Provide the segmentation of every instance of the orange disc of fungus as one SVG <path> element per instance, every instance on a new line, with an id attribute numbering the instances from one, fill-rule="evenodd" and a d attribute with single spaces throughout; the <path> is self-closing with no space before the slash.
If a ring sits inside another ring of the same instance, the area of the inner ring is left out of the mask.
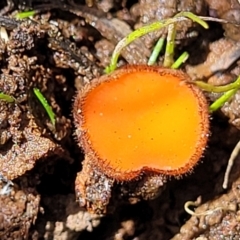
<path id="1" fill-rule="evenodd" d="M 120 69 L 112 73 L 93 80 L 90 84 L 82 89 L 77 96 L 74 105 L 74 116 L 77 129 L 78 140 L 85 153 L 95 166 L 108 176 L 120 181 L 127 181 L 138 177 L 141 173 L 146 172 L 160 173 L 168 175 L 179 175 L 190 171 L 200 158 L 206 146 L 209 130 L 208 104 L 201 90 L 189 82 L 189 77 L 181 71 L 158 67 L 131 65 Z"/>

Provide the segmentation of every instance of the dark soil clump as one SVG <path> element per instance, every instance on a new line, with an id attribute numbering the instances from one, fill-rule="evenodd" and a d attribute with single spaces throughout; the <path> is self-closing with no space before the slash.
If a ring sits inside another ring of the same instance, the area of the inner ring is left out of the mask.
<path id="1" fill-rule="evenodd" d="M 229 178 L 228 189 L 224 190 L 222 185 L 229 156 L 239 140 L 240 119 L 239 92 L 217 112 L 211 115 L 211 134 L 207 149 L 200 163 L 191 173 L 178 179 L 168 178 L 154 199 L 149 200 L 139 197 L 143 186 L 146 192 L 152 187 L 152 182 L 160 180 L 152 175 L 147 185 L 137 182 L 119 184 L 84 164 L 84 156 L 77 142 L 72 111 L 75 93 L 95 78 L 104 74 L 104 69 L 109 63 L 114 48 L 119 41 L 135 29 L 148 23 L 171 17 L 181 11 L 190 11 L 198 15 L 228 19 L 227 23 L 209 23 L 209 30 L 203 30 L 198 24 L 188 21 L 178 25 L 176 40 L 176 56 L 185 50 L 190 53 L 190 58 L 183 68 L 193 80 L 200 79 L 215 85 L 223 85 L 233 82 L 240 74 L 240 18 L 240 5 L 237 0 L 225 1 L 204 0 L 168 1 L 152 1 L 148 0 L 130 1 L 108 0 L 98 1 L 88 0 L 84 1 L 52 0 L 36 1 L 9 0 L 0 2 L 0 93 L 5 95 L 0 101 L 0 239 L 56 239 L 67 240 L 82 239 L 125 240 L 210 239 L 240 239 L 240 209 L 240 162 L 239 155 L 236 159 Z M 154 45 L 160 36 L 166 36 L 166 30 L 153 32 L 135 41 L 121 52 L 119 66 L 127 64 L 146 64 Z M 81 179 L 74 182 L 81 169 L 90 182 L 84 205 L 93 201 L 96 208 L 101 210 L 91 214 L 79 206 L 80 197 L 75 194 L 75 185 L 82 184 Z M 35 94 L 33 89 L 38 89 L 42 94 L 56 116 L 53 122 Z M 15 18 L 17 12 L 32 10 L 37 11 L 33 17 L 20 20 Z M 184 209 L 184 203 L 189 202 L 196 202 L 196 209 L 191 217 Z M 210 103 L 220 95 L 207 93 L 207 97 Z M 103 199 L 106 192 L 112 196 L 103 202 L 98 202 L 99 198 Z M 160 56 L 157 64 L 161 65 L 164 56 Z"/>

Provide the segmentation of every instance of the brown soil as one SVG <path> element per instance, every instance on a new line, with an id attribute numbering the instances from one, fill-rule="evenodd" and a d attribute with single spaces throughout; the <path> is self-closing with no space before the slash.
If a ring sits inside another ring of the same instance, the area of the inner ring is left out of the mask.
<path id="1" fill-rule="evenodd" d="M 83 239 L 121 240 L 214 239 L 240 239 L 240 157 L 237 158 L 232 169 L 227 190 L 222 189 L 222 185 L 228 159 L 239 138 L 240 120 L 240 91 L 218 111 L 211 116 L 211 134 L 207 149 L 200 163 L 191 173 L 178 179 L 168 179 L 155 199 L 138 201 L 134 194 L 143 186 L 136 184 L 119 184 L 108 181 L 111 199 L 106 199 L 107 212 L 103 215 L 87 212 L 85 208 L 80 208 L 75 196 L 75 181 L 77 173 L 81 171 L 84 156 L 76 141 L 72 112 L 72 104 L 76 91 L 93 79 L 103 74 L 103 70 L 109 63 L 112 52 L 117 43 L 135 28 L 154 21 L 172 16 L 181 11 L 190 11 L 199 15 L 219 17 L 230 21 L 224 24 L 209 22 L 210 28 L 206 31 L 196 24 L 189 21 L 179 24 L 176 42 L 176 56 L 187 49 L 191 56 L 183 68 L 193 79 L 202 79 L 216 85 L 222 85 L 234 81 L 240 73 L 240 18 L 240 3 L 236 0 L 217 1 L 213 0 L 155 1 L 148 0 L 130 1 L 109 0 L 95 1 L 46 0 L 40 1 L 35 0 L 23 1 L 8 0 L 0 2 L 0 63 L 1 67 L 0 78 L 0 91 L 14 98 L 13 102 L 0 100 L 0 239 L 51 239 L 64 240 Z M 160 35 L 166 35 L 165 30 L 150 34 L 132 43 L 122 53 L 119 64 L 146 63 L 152 48 Z M 33 92 L 33 88 L 38 88 L 47 100 L 56 115 L 56 122 L 54 127 L 45 111 Z M 14 17 L 17 11 L 34 9 L 38 12 L 32 19 L 16 20 Z M 195 210 L 196 214 L 191 217 L 184 209 L 184 204 L 189 201 L 197 202 L 198 206 Z M 97 174 L 96 187 L 91 190 L 100 191 L 108 177 Z M 217 98 L 217 94 L 206 94 L 210 102 Z M 144 188 L 152 188 L 150 183 Z M 161 56 L 157 64 L 162 62 Z M 90 195 L 95 199 L 99 196 Z"/>

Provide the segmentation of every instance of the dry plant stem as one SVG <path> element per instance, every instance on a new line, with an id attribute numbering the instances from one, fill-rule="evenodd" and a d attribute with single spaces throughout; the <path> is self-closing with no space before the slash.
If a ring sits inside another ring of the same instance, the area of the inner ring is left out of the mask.
<path id="1" fill-rule="evenodd" d="M 9 195 L 11 193 L 13 185 L 14 185 L 12 181 L 10 181 L 5 184 L 7 185 L 3 185 L 5 186 L 0 190 L 0 196 L 3 195 Z"/>
<path id="2" fill-rule="evenodd" d="M 14 185 L 12 181 L 10 180 L 9 180 L 0 173 L 0 182 L 4 183 L 5 184 L 2 188 L 1 190 L 0 188 L 0 196 L 3 195 L 7 195 L 11 192 L 12 188 L 13 184 Z"/>
<path id="3" fill-rule="evenodd" d="M 8 32 L 7 34 L 6 28 L 1 26 L 0 29 L 0 38 L 6 42 L 7 43 L 9 39 Z"/>
<path id="4" fill-rule="evenodd" d="M 225 189 L 227 189 L 228 185 L 228 183 L 230 172 L 234 163 L 234 161 L 238 155 L 240 150 L 240 141 L 239 141 L 233 150 L 230 157 L 228 161 L 228 165 L 224 176 L 224 181 L 222 187 Z"/>
<path id="5" fill-rule="evenodd" d="M 211 17 L 199 16 L 199 18 L 205 21 L 210 21 L 222 23 L 231 23 L 231 22 L 224 19 L 222 19 Z M 237 23 L 232 23 L 235 24 Z"/>
<path id="6" fill-rule="evenodd" d="M 224 209 L 222 207 L 218 207 L 212 210 L 204 211 L 205 212 L 196 213 L 189 208 L 192 207 L 198 207 L 199 205 L 200 204 L 192 201 L 189 201 L 185 203 L 184 206 L 185 211 L 189 214 L 193 216 L 201 216 L 210 215 L 217 211 L 222 210 Z"/>

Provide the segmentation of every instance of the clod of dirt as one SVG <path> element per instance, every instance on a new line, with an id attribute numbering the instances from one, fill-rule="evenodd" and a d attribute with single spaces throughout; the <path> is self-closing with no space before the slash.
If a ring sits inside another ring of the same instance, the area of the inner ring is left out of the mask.
<path id="1" fill-rule="evenodd" d="M 237 70 L 236 66 L 236 62 L 240 57 L 240 43 L 236 43 L 229 39 L 223 38 L 214 42 L 209 45 L 209 52 L 206 59 L 203 63 L 194 66 L 190 65 L 186 65 L 186 70 L 189 76 L 194 80 L 202 80 L 207 79 L 210 84 L 217 85 L 224 85 L 234 81 L 236 77 L 240 74 L 239 70 Z M 226 71 L 231 67 L 232 71 Z M 236 68 L 233 70 L 234 66 Z"/>
<path id="2" fill-rule="evenodd" d="M 32 224 L 35 223 L 39 209 L 39 205 L 40 197 L 34 189 L 28 188 L 20 190 L 15 187 L 7 194 L 0 194 L 0 203 L 1 207 L 0 212 L 0 238 L 3 240 L 7 240 L 22 239 L 27 240 L 29 236 L 29 229 Z M 3 184 L 2 182 L 0 188 L 3 189 Z"/>
<path id="3" fill-rule="evenodd" d="M 87 210 L 94 213 L 101 214 L 106 213 L 107 207 L 109 203 L 111 197 L 113 184 L 114 184 L 114 180 L 101 173 L 93 164 L 91 160 L 87 156 L 82 163 L 83 166 L 81 172 L 78 173 L 75 182 L 75 189 L 77 197 L 77 201 L 79 202 L 80 206 L 89 209 Z"/>
<path id="4" fill-rule="evenodd" d="M 206 0 L 209 6 L 209 10 L 211 15 L 215 17 L 218 17 L 225 20 L 229 21 L 229 23 L 225 23 L 224 22 L 223 27 L 225 31 L 225 36 L 232 39 L 236 41 L 239 41 L 240 35 L 240 4 L 238 0 L 224 0 L 220 1 L 216 0 Z"/>
<path id="5" fill-rule="evenodd" d="M 193 1 L 194 0 L 175 1 L 160 0 L 160 1 L 154 0 L 156 1 L 146 0 L 140 0 L 139 3 L 139 7 L 141 19 L 142 23 L 148 23 L 159 20 L 164 19 L 171 17 L 178 12 L 185 11 L 189 11 L 194 13 L 198 15 L 200 15 L 206 12 L 205 5 L 204 1 L 201 0 Z"/>
<path id="6" fill-rule="evenodd" d="M 96 51 L 96 55 L 99 59 L 104 67 L 107 67 L 110 63 L 111 56 L 113 51 L 115 47 L 111 42 L 105 39 L 98 41 L 95 45 Z"/>
<path id="7" fill-rule="evenodd" d="M 38 167 L 37 175 L 27 180 L 28 183 L 37 176 L 43 176 L 50 169 L 49 164 L 55 164 L 55 158 L 65 160 L 69 164 L 73 162 L 69 154 L 70 146 L 73 150 L 72 125 L 70 119 L 72 99 L 75 92 L 75 81 L 89 82 L 93 78 L 98 76 L 103 71 L 94 61 L 91 54 L 85 46 L 77 50 L 75 46 L 66 41 L 56 24 L 50 24 L 47 14 L 41 20 L 37 17 L 33 20 L 16 21 L 9 18 L 1 19 L 5 25 L 8 35 L 5 42 L 0 38 L 1 51 L 0 56 L 1 71 L 0 78 L 0 91 L 10 96 L 14 101 L 10 102 L 0 100 L 0 171 L 6 181 L 13 180 L 13 186 L 14 190 L 17 182 L 21 182 L 26 174 L 34 174 L 30 172 L 39 160 L 46 160 L 44 168 Z M 35 181 L 31 191 L 20 185 L 15 194 L 20 196 L 21 201 L 11 192 L 10 196 L 6 195 L 0 196 L 1 205 L 3 210 L 2 217 L 1 239 L 28 239 L 28 231 L 35 219 L 38 212 L 39 197 L 36 190 L 37 185 L 41 183 L 41 180 Z M 33 92 L 33 88 L 38 88 L 45 98 L 55 114 L 55 127 L 50 120 L 45 110 Z M 1 194 L 7 194 L 9 190 L 4 185 Z M 34 204 L 34 210 L 29 209 L 28 204 Z M 23 205 L 16 206 L 19 202 Z"/>
<path id="8" fill-rule="evenodd" d="M 227 116 L 229 117 L 229 122 L 235 126 L 239 129 L 240 129 L 240 92 L 238 91 L 233 97 L 231 100 L 224 104 L 224 106 L 222 108 L 223 113 Z"/>
<path id="9" fill-rule="evenodd" d="M 55 151 L 56 154 L 57 149 L 56 145 L 47 138 L 41 137 L 39 132 L 35 131 L 31 132 L 32 128 L 24 130 L 24 142 L 17 144 L 13 144 L 9 150 L 4 149 L 0 151 L 0 159 L 1 159 L 0 163 L 1 173 L 6 177 L 11 180 L 15 178 L 24 174 L 28 170 L 32 169 L 36 161 L 44 157 L 52 155 Z"/>
<path id="10" fill-rule="evenodd" d="M 85 18 L 85 21 L 98 30 L 102 36 L 116 45 L 117 43 L 130 33 L 131 33 L 131 29 L 129 25 L 123 21 L 116 18 L 110 18 L 105 15 L 103 15 L 101 11 L 94 9 L 93 10 L 76 4 L 75 8 L 69 7 L 69 11 L 77 15 L 77 16 Z M 147 60 L 150 55 L 150 51 L 145 47 L 145 45 L 141 39 L 138 39 L 130 45 L 123 49 L 121 55 L 125 58 L 128 63 L 133 64 L 139 63 L 146 64 Z"/>
<path id="11" fill-rule="evenodd" d="M 46 196 L 42 198 L 42 206 L 45 208 L 44 215 L 40 215 L 36 223 L 35 231 L 33 231 L 33 240 L 42 239 L 54 239 L 58 240 L 65 239 L 77 239 L 81 233 L 81 231 L 85 231 L 90 232 L 99 225 L 100 221 L 100 216 L 92 214 L 80 209 L 78 204 L 75 200 L 75 196 L 72 194 L 68 195 L 55 195 L 50 197 Z"/>
<path id="12" fill-rule="evenodd" d="M 203 238 L 210 239 L 216 239 L 217 236 L 221 236 L 221 238 L 226 239 L 240 239 L 240 228 L 239 221 L 240 213 L 238 207 L 240 199 L 240 193 L 239 189 L 240 179 L 239 179 L 233 184 L 232 189 L 228 193 L 221 196 L 216 199 L 203 204 L 195 210 L 195 213 L 200 215 L 192 216 L 181 228 L 179 234 L 172 238 L 172 240 L 193 239 Z"/>
<path id="13" fill-rule="evenodd" d="M 1 116 L 1 144 L 0 153 L 1 159 L 0 164 L 2 174 L 10 179 L 23 175 L 25 171 L 30 170 L 38 159 L 55 154 L 59 154 L 62 147 L 55 141 L 63 141 L 71 135 L 71 126 L 70 119 L 63 115 L 63 112 L 70 113 L 72 109 L 66 110 L 59 106 L 66 103 L 59 101 L 59 95 L 65 93 L 65 101 L 71 103 L 74 92 L 74 87 L 66 83 L 68 78 L 72 75 L 71 71 L 75 71 L 77 76 L 82 76 L 84 82 L 94 76 L 98 76 L 99 68 L 93 71 L 90 70 L 89 60 L 83 53 L 72 50 L 71 46 L 64 42 L 63 37 L 58 32 L 58 28 L 54 25 L 50 25 L 46 22 L 39 23 L 31 21 L 18 22 L 18 26 L 11 31 L 7 42 L 0 41 L 2 46 L 2 62 L 2 70 L 0 88 L 2 92 L 11 96 L 15 99 L 15 103 L 10 103 L 0 100 Z M 37 87 L 48 101 L 56 115 L 56 126 L 52 125 L 46 113 L 39 102 L 33 94 L 33 87 Z M 46 52 L 42 54 L 39 50 L 44 48 Z M 67 69 L 65 73 L 59 69 Z M 72 60 L 77 58 L 78 62 Z M 68 68 L 73 70 L 67 72 Z M 46 54 L 50 55 L 46 59 Z"/>
<path id="14" fill-rule="evenodd" d="M 90 8 L 84 5 L 74 3 L 73 1 L 70 1 L 65 4 L 62 4 L 58 2 L 53 0 L 52 3 L 45 4 L 37 6 L 36 5 L 36 9 L 42 9 L 49 10 L 57 8 L 67 12 L 84 19 L 85 23 L 91 26 L 95 29 L 101 34 L 103 38 L 105 38 L 115 45 L 124 37 L 131 32 L 131 28 L 129 24 L 115 17 L 110 14 L 107 14 L 100 9 L 94 8 Z M 129 63 L 134 64 L 139 63 L 146 64 L 147 60 L 150 55 L 150 51 L 145 46 L 142 40 L 138 39 L 128 46 L 122 51 L 122 55 Z M 78 32 L 77 36 L 80 34 Z"/>

